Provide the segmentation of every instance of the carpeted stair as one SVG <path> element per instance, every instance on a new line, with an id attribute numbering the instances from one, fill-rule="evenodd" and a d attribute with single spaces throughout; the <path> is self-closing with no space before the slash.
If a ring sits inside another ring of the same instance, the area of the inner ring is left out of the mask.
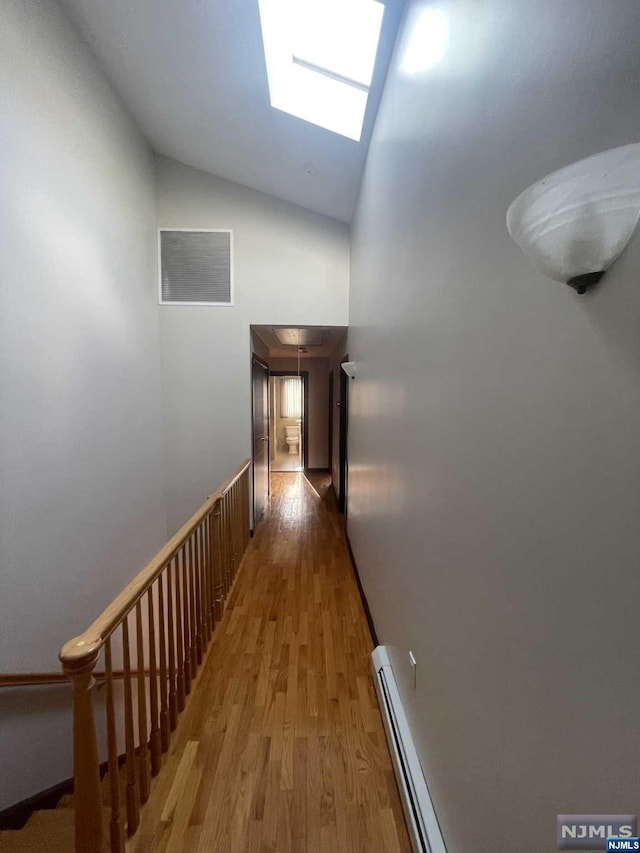
<path id="1" fill-rule="evenodd" d="M 55 808 L 34 811 L 22 829 L 0 831 L 0 853 L 74 853 L 74 820 L 73 795 L 64 795 Z M 108 823 L 110 816 L 109 802 L 110 798 L 109 777 L 107 773 L 101 782 L 102 798 L 105 807 L 103 811 L 106 835 L 108 839 Z"/>

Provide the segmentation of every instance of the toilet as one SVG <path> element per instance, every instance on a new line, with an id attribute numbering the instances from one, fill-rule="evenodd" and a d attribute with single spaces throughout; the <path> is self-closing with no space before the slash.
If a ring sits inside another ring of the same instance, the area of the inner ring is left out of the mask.
<path id="1" fill-rule="evenodd" d="M 285 426 L 285 440 L 289 449 L 288 453 L 292 455 L 298 453 L 298 447 L 300 440 L 300 430 L 299 426 Z"/>

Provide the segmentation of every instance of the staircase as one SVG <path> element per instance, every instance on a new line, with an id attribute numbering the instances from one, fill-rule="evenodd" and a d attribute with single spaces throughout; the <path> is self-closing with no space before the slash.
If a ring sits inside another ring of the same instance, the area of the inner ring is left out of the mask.
<path id="1" fill-rule="evenodd" d="M 70 794 L 62 796 L 55 808 L 36 810 L 21 829 L 0 831 L 0 853 L 74 853 L 74 796 Z M 110 817 L 110 780 L 108 772 L 103 778 L 100 785 L 102 798 L 105 833 L 106 838 L 109 833 L 108 825 Z M 125 784 L 124 772 L 120 771 L 121 787 Z"/>
<path id="2" fill-rule="evenodd" d="M 148 801 L 153 777 L 159 775 L 175 729 L 213 637 L 214 630 L 222 617 L 249 540 L 251 459 L 247 459 L 204 503 L 140 573 L 116 597 L 83 634 L 67 642 L 59 654 L 65 676 L 73 684 L 74 796 L 62 796 L 56 808 L 37 809 L 21 829 L 0 831 L 0 853 L 106 853 L 125 853 L 127 836 L 131 839 L 140 824 L 140 808 Z M 103 703 L 106 725 L 106 757 L 109 770 L 101 780 L 95 712 L 98 702 Z M 0 675 L 0 686 L 29 686 L 54 682 L 53 674 Z M 97 678 L 104 685 L 99 698 L 94 697 Z M 104 670 L 96 669 L 99 660 L 103 662 Z"/>
<path id="3" fill-rule="evenodd" d="M 74 814 L 72 809 L 66 808 L 58 808 L 46 810 L 36 811 L 21 830 L 8 830 L 0 832 L 0 853 L 74 853 Z"/>

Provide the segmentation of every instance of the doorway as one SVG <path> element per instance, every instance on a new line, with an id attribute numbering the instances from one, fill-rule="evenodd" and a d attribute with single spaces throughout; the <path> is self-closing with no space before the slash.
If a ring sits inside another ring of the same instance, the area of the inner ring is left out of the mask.
<path id="1" fill-rule="evenodd" d="M 271 470 L 279 472 L 286 471 L 302 471 L 308 468 L 308 370 L 295 373 L 284 371 L 272 371 L 270 385 L 270 462 Z"/>

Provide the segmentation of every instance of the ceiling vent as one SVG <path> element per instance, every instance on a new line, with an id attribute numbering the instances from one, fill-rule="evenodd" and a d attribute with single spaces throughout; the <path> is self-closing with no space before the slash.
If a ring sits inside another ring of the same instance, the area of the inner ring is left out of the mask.
<path id="1" fill-rule="evenodd" d="M 160 285 L 160 303 L 176 305 L 233 306 L 233 234 L 228 230 L 159 229 Z"/>
<path id="2" fill-rule="evenodd" d="M 273 328 L 273 332 L 281 346 L 291 346 L 318 347 L 323 345 L 325 330 L 321 328 Z"/>

